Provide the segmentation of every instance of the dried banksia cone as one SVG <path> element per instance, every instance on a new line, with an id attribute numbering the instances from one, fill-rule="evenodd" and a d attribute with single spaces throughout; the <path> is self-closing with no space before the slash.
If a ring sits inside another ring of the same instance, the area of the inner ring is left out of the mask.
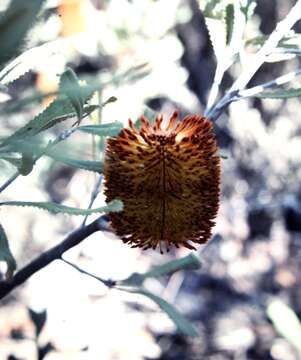
<path id="1" fill-rule="evenodd" d="M 108 139 L 104 171 L 106 184 L 105 194 L 108 201 L 118 198 L 123 201 L 124 207 L 123 211 L 118 213 L 110 213 L 112 226 L 118 236 L 133 247 L 140 247 L 144 249 L 155 248 L 159 245 L 161 253 L 172 245 L 178 246 L 182 245 L 190 249 L 195 249 L 189 242 L 203 244 L 210 238 L 219 202 L 220 164 L 215 137 L 212 131 L 212 123 L 204 117 L 197 115 L 186 116 L 177 124 L 178 111 L 175 111 L 166 126 L 162 126 L 163 117 L 159 114 L 155 120 L 154 127 L 150 125 L 148 120 L 142 116 L 140 130 L 135 127 L 130 119 L 128 128 L 123 129 L 117 137 Z"/>

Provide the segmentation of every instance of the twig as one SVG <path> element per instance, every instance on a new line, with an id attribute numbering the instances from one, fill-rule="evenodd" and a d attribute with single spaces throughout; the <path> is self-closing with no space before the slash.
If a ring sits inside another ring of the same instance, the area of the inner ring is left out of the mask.
<path id="1" fill-rule="evenodd" d="M 19 172 L 17 172 L 13 174 L 0 188 L 0 194 L 3 191 L 18 178 L 19 174 L 20 176 Z"/>
<path id="2" fill-rule="evenodd" d="M 235 91 L 229 92 L 220 100 L 212 107 L 206 110 L 204 114 L 205 116 L 209 118 L 213 121 L 217 120 L 219 117 L 225 110 L 236 98 L 239 91 L 237 90 Z"/>
<path id="3" fill-rule="evenodd" d="M 16 288 L 22 284 L 37 272 L 45 267 L 55 260 L 61 259 L 63 254 L 68 250 L 72 248 L 80 243 L 89 236 L 94 233 L 98 231 L 108 231 L 109 229 L 106 215 L 104 215 L 99 218 L 90 224 L 84 227 L 81 227 L 73 232 L 64 240 L 59 244 L 46 251 L 33 260 L 27 265 L 15 274 L 12 279 L 0 282 L 0 300 L 7 295 Z"/>
<path id="4" fill-rule="evenodd" d="M 301 69 L 288 73 L 273 80 L 253 87 L 248 89 L 244 89 L 239 91 L 234 91 L 228 94 L 221 100 L 210 110 L 204 115 L 213 120 L 216 120 L 229 104 L 236 101 L 246 98 L 254 96 L 262 92 L 267 89 L 282 85 L 289 82 L 293 80 L 296 76 L 301 75 Z"/>
<path id="5" fill-rule="evenodd" d="M 112 280 L 106 280 L 99 277 L 81 268 L 75 264 L 70 262 L 67 260 L 61 257 L 61 261 L 62 261 L 75 269 L 79 272 L 95 279 L 99 281 L 109 288 L 113 287 L 116 285 L 116 281 Z"/>
<path id="6" fill-rule="evenodd" d="M 103 178 L 103 175 L 101 174 L 98 179 L 96 183 L 93 191 L 91 195 L 90 202 L 87 209 L 91 209 L 95 200 L 97 197 L 99 193 L 100 186 L 101 186 Z M 85 226 L 87 220 L 89 215 L 86 215 L 81 226 Z"/>

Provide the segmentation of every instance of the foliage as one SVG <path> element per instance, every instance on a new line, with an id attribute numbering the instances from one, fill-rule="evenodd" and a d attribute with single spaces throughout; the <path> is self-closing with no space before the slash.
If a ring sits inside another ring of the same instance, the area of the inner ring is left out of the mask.
<path id="1" fill-rule="evenodd" d="M 79 159 L 71 153 L 60 150 L 59 144 L 68 142 L 69 137 L 76 131 L 80 131 L 84 136 L 98 136 L 102 138 L 118 135 L 122 128 L 122 123 L 114 122 L 107 124 L 80 125 L 82 120 L 117 98 L 113 97 L 101 104 L 92 104 L 93 95 L 107 84 L 106 81 L 92 80 L 81 81 L 70 67 L 59 75 L 59 87 L 52 102 L 41 112 L 9 136 L 0 138 L 0 159 L 16 170 L 15 175 L 0 188 L 2 192 L 18 175 L 29 176 L 38 160 L 45 156 L 69 166 L 99 173 L 103 172 L 102 153 L 99 160 L 91 159 Z M 248 67 L 244 62 L 247 48 L 259 51 L 254 55 L 260 57 L 260 51 L 269 45 L 269 38 L 261 34 L 248 40 L 244 32 L 246 25 L 253 13 L 256 5 L 256 0 L 208 0 L 200 2 L 216 58 L 216 72 L 208 102 L 207 115 L 215 120 L 231 102 L 243 98 L 243 91 L 254 74 L 263 63 L 270 61 L 282 61 L 301 55 L 300 34 L 293 33 L 288 27 L 267 54 L 263 54 L 258 66 L 249 77 L 246 76 L 237 88 L 233 88 L 219 101 L 219 88 L 225 73 L 232 65 L 239 63 L 242 68 L 242 76 Z M 58 46 L 58 42 L 49 43 L 22 52 L 22 48 L 26 42 L 26 37 L 38 18 L 39 13 L 45 1 L 41 0 L 26 1 L 22 0 L 12 0 L 8 8 L 0 17 L 0 92 L 6 92 L 9 86 L 35 67 L 35 55 L 41 54 L 45 57 Z M 196 270 L 200 268 L 200 262 L 196 256 L 190 255 L 181 259 L 174 260 L 156 267 L 142 274 L 134 273 L 122 281 L 117 282 L 116 289 L 145 296 L 157 304 L 175 323 L 179 331 L 188 336 L 197 336 L 197 330 L 170 304 L 144 287 L 144 281 L 149 278 L 168 276 L 179 270 Z M 48 202 L 14 201 L 1 201 L 0 206 L 28 206 L 46 210 L 55 214 L 81 215 L 85 216 L 96 213 L 118 212 L 123 208 L 120 200 L 116 199 L 102 207 L 93 209 L 79 209 L 60 204 Z M 289 309 L 274 304 L 269 307 L 267 313 L 279 332 L 299 349 L 300 324 Z M 300 87 L 284 89 L 279 86 L 293 79 L 289 76 L 287 80 L 275 81 L 259 85 L 251 94 L 255 97 L 277 99 L 284 99 L 301 96 Z M 21 94 L 17 98 L 0 103 L 0 115 L 21 113 L 26 107 L 36 103 L 49 94 L 32 93 L 28 95 Z M 0 260 L 7 264 L 6 280 L 12 278 L 17 266 L 4 229 L 0 224 Z M 145 74 L 144 65 L 119 75 L 113 76 L 109 82 L 117 83 L 122 80 L 139 78 Z M 36 334 L 38 338 L 46 320 L 46 313 L 38 316 L 30 311 L 33 322 L 37 324 Z M 291 328 L 284 329 L 278 318 L 279 309 L 290 318 Z M 59 124 L 65 128 L 57 137 L 53 137 L 51 130 Z M 70 119 L 76 120 L 71 128 L 66 125 Z"/>
<path id="2" fill-rule="evenodd" d="M 27 176 L 31 174 L 35 164 L 41 157 L 46 156 L 50 157 L 54 160 L 73 167 L 101 173 L 103 169 L 102 161 L 79 159 L 73 155 L 71 151 L 58 147 L 61 142 L 65 142 L 77 130 L 87 135 L 104 137 L 117 135 L 123 127 L 122 123 L 118 122 L 107 124 L 80 125 L 82 119 L 88 116 L 101 107 L 117 100 L 113 96 L 101 105 L 95 105 L 91 104 L 92 95 L 104 85 L 99 81 L 94 80 L 81 82 L 71 68 L 67 68 L 59 77 L 59 87 L 54 99 L 44 110 L 10 135 L 0 139 L 0 160 L 4 161 L 16 168 L 17 172 L 14 178 L 18 175 Z M 1 35 L 0 78 L 4 90 L 31 70 L 35 68 L 35 58 L 46 56 L 59 44 L 54 42 L 30 49 L 20 54 L 20 49 L 26 40 L 25 36 L 34 23 L 43 3 L 43 0 L 35 0 L 27 3 L 17 0 L 13 0 L 9 8 L 0 18 Z M 200 265 L 199 261 L 191 255 L 186 258 L 173 261 L 158 267 L 144 274 L 134 274 L 118 284 L 120 290 L 141 294 L 149 298 L 158 304 L 160 308 L 168 314 L 182 333 L 189 336 L 194 336 L 198 333 L 193 326 L 170 304 L 163 299 L 142 287 L 145 278 L 170 274 L 181 269 L 197 269 Z M 119 212 L 122 208 L 122 202 L 116 199 L 101 208 L 81 209 L 50 202 L 16 201 L 0 201 L 0 206 L 12 206 L 33 207 L 51 212 L 49 213 L 87 216 L 94 213 Z M 6 101 L 0 104 L 0 114 L 17 114 L 27 107 L 44 98 L 47 94 L 32 93 L 32 95 Z M 6 262 L 7 266 L 6 279 L 11 278 L 16 268 L 16 262 L 10 250 L 8 240 L 3 228 L 0 224 L 0 260 Z M 66 128 L 53 140 L 45 140 L 45 134 L 49 137 L 51 129 L 57 125 L 73 118 L 77 120 L 70 129 Z M 46 320 L 46 313 L 39 314 L 30 309 L 29 314 L 36 327 L 36 338 L 38 338 Z M 116 83 L 122 79 L 143 77 L 144 65 L 123 74 L 119 79 L 117 75 L 111 79 Z"/>

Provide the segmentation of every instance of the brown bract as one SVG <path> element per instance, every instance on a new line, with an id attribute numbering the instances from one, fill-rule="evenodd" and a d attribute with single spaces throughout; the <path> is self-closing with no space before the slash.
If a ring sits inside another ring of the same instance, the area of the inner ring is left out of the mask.
<path id="1" fill-rule="evenodd" d="M 217 147 L 215 137 L 212 131 L 212 123 L 204 117 L 197 115 L 187 116 L 177 123 L 178 112 L 175 111 L 166 126 L 162 126 L 163 119 L 162 115 L 158 115 L 155 120 L 154 126 L 150 126 L 149 122 L 145 117 L 141 117 L 141 126 L 139 131 L 129 119 L 129 128 L 123 129 L 117 137 L 108 139 L 106 151 L 105 167 L 104 171 L 106 188 L 105 193 L 108 201 L 118 198 L 123 201 L 124 207 L 123 211 L 118 213 L 110 213 L 112 226 L 118 236 L 133 247 L 140 247 L 144 249 L 155 248 L 159 245 L 161 253 L 172 245 L 178 246 L 182 245 L 190 249 L 195 249 L 190 242 L 202 244 L 210 238 L 219 203 L 220 171 L 220 159 L 217 153 Z"/>

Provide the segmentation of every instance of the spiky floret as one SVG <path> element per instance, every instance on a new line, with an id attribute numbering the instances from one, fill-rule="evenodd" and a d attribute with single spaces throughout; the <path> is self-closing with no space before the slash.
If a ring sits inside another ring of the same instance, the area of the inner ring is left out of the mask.
<path id="1" fill-rule="evenodd" d="M 129 119 L 129 128 L 123 129 L 117 137 L 108 139 L 104 171 L 106 188 L 105 193 L 108 201 L 118 198 L 122 200 L 124 205 L 123 211 L 119 213 L 110 213 L 112 226 L 118 236 L 133 247 L 140 247 L 144 249 L 160 247 L 160 251 L 168 250 L 171 245 L 178 247 L 182 245 L 190 249 L 195 249 L 189 242 L 203 244 L 210 238 L 215 216 L 218 212 L 220 180 L 220 164 L 215 137 L 212 131 L 212 123 L 204 117 L 197 115 L 186 116 L 177 124 L 178 111 L 174 111 L 166 127 L 162 126 L 163 119 L 162 115 L 158 115 L 155 120 L 154 127 L 150 125 L 148 119 L 142 116 L 140 131 Z"/>

